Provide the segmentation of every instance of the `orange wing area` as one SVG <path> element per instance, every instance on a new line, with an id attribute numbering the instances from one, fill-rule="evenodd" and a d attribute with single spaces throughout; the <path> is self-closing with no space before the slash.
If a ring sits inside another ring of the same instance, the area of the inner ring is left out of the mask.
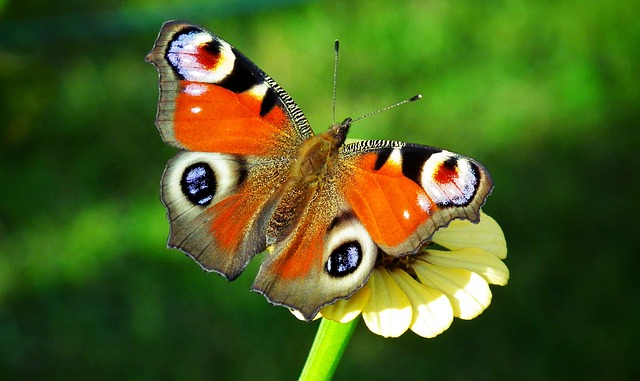
<path id="1" fill-rule="evenodd" d="M 206 211 L 215 215 L 210 226 L 210 231 L 214 236 L 219 247 L 225 252 L 234 253 L 240 245 L 245 235 L 244 227 L 249 226 L 254 218 L 254 214 L 260 205 L 260 202 L 256 202 L 257 198 L 244 194 L 236 194 L 221 201 Z"/>
<path id="2" fill-rule="evenodd" d="M 191 255 L 207 270 L 214 270 L 225 275 L 230 280 L 235 279 L 253 257 L 264 249 L 264 242 L 247 241 L 247 235 L 252 231 L 261 207 L 265 200 L 254 195 L 245 193 L 231 196 L 206 209 L 205 213 L 209 215 L 210 220 L 202 233 L 190 234 L 177 245 Z M 197 251 L 187 249 L 192 246 L 197 247 L 202 239 L 208 242 Z"/>
<path id="3" fill-rule="evenodd" d="M 264 116 L 260 116 L 261 96 L 250 92 L 236 93 L 214 84 L 180 81 L 180 92 L 176 99 L 175 112 L 173 116 L 175 137 L 185 148 L 193 151 L 225 153 L 247 155 L 262 155 L 271 151 L 279 135 L 290 128 L 289 123 L 281 107 L 274 107 Z"/>
<path id="4" fill-rule="evenodd" d="M 344 291 L 335 285 L 326 281 L 327 275 L 323 274 L 323 263 L 324 239 L 329 223 L 316 213 L 307 213 L 298 226 L 299 228 L 285 241 L 275 243 L 270 249 L 262 264 L 251 289 L 264 295 L 273 304 L 282 305 L 295 309 L 304 314 L 307 319 L 311 320 L 321 306 L 336 299 L 336 292 Z M 349 294 L 347 290 L 338 296 Z"/>
<path id="5" fill-rule="evenodd" d="M 296 234 L 292 241 L 288 242 L 286 248 L 280 253 L 275 261 L 271 264 L 270 269 L 273 273 L 277 274 L 279 278 L 286 281 L 306 279 L 312 271 L 321 269 L 322 264 L 324 231 L 314 231 L 307 231 Z"/>
<path id="6" fill-rule="evenodd" d="M 356 160 L 351 167 L 353 171 L 347 175 L 348 179 L 342 182 L 342 191 L 346 199 L 356 215 L 366 228 L 374 242 L 384 247 L 395 247 L 405 242 L 424 223 L 429 219 L 437 207 L 420 186 L 403 175 L 401 167 L 399 163 L 389 160 L 378 170 L 374 169 L 377 156 L 375 153 L 366 153 L 351 160 Z"/>

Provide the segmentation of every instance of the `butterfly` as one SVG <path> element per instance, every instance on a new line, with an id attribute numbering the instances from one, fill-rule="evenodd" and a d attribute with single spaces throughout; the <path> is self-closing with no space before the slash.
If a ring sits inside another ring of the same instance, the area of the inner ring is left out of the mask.
<path id="1" fill-rule="evenodd" d="M 161 182 L 161 196 L 170 222 L 169 247 L 178 248 L 199 263 L 204 270 L 217 272 L 232 281 L 239 276 L 253 257 L 267 250 L 251 289 L 264 295 L 270 303 L 296 310 L 307 320 L 312 320 L 323 306 L 351 296 L 366 283 L 379 257 L 385 255 L 398 257 L 415 254 L 437 231 L 455 219 L 479 220 L 479 211 L 494 186 L 486 168 L 473 159 L 438 148 L 395 141 L 373 140 L 344 144 L 352 119 L 348 119 L 315 136 L 302 111 L 290 96 L 269 76 L 230 44 L 200 26 L 178 21 L 164 23 L 152 50 L 146 58 L 159 72 L 159 98 L 156 125 L 165 142 L 181 151 L 167 163 Z"/>

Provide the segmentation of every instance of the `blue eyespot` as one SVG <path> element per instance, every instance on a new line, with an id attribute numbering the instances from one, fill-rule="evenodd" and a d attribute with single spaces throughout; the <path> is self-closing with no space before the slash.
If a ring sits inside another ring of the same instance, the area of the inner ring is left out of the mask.
<path id="1" fill-rule="evenodd" d="M 342 277 L 350 274 L 356 271 L 362 260 L 362 249 L 358 241 L 351 241 L 342 244 L 331 253 L 326 264 L 326 270 L 328 274 L 334 277 Z"/>
<path id="2" fill-rule="evenodd" d="M 191 165 L 184 170 L 180 183 L 181 185 L 182 192 L 193 205 L 206 206 L 212 201 L 217 189 L 217 183 L 215 174 L 209 165 L 203 162 L 199 162 Z"/>

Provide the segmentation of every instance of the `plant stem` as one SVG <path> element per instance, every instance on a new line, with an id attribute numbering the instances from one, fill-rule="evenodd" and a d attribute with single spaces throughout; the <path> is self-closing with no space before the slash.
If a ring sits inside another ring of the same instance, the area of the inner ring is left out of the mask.
<path id="1" fill-rule="evenodd" d="M 322 318 L 320 325 L 317 332 L 306 362 L 298 381 L 314 381 L 331 380 L 336 368 L 357 324 L 358 318 L 354 319 L 350 322 L 346 323 L 340 323 L 327 319 Z"/>

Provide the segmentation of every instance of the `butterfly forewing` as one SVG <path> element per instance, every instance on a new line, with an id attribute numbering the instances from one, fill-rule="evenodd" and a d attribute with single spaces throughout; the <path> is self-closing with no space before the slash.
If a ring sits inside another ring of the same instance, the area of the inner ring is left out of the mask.
<path id="1" fill-rule="evenodd" d="M 184 149 L 195 151 L 267 156 L 290 156 L 301 142 L 311 136 L 312 132 L 305 117 L 289 95 L 259 68 L 224 40 L 200 27 L 186 23 L 173 21 L 164 25 L 153 49 L 146 58 L 157 67 L 160 74 L 160 97 L 156 123 L 164 139 L 168 144 Z"/>
<path id="2" fill-rule="evenodd" d="M 479 218 L 479 211 L 492 189 L 493 183 L 487 170 L 476 161 L 458 154 L 437 148 L 391 141 L 361 141 L 343 147 L 341 164 L 339 172 L 344 181 L 340 181 L 341 191 L 359 219 L 363 222 L 372 238 L 387 254 L 397 256 L 415 253 L 424 243 L 429 241 L 436 230 L 447 225 L 454 219 L 467 219 L 476 223 Z"/>

